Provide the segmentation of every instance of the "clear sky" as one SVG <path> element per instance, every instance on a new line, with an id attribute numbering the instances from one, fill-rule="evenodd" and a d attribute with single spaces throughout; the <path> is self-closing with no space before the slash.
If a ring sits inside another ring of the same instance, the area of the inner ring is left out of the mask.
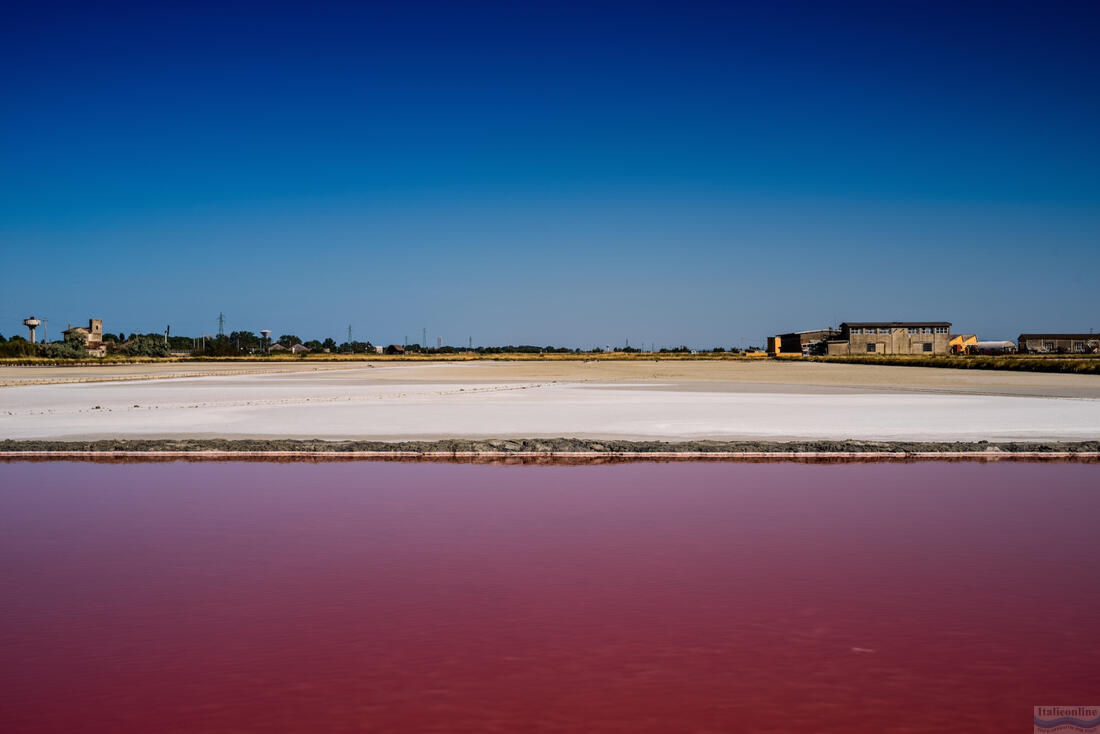
<path id="1" fill-rule="evenodd" d="M 717 345 L 762 344 L 766 335 L 853 320 L 935 319 L 987 338 L 1012 338 L 1022 331 L 1100 331 L 1100 3 L 1075 3 L 576 3 L 204 3 L 6 4 L 0 28 L 0 256 L 0 334 L 24 333 L 19 321 L 32 313 L 59 326 L 101 316 L 108 331 L 217 332 L 216 314 L 226 313 L 226 328 L 344 339 L 350 322 L 357 340 L 420 342 L 421 328 L 451 344 L 479 343 Z"/>

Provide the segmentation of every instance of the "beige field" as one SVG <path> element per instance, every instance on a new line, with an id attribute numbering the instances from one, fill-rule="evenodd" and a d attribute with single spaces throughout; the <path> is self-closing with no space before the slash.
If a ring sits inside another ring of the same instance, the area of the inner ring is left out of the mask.
<path id="1" fill-rule="evenodd" d="M 412 362 L 207 362 L 120 364 L 97 366 L 0 367 L 0 386 L 144 380 L 221 376 L 337 372 L 349 384 L 441 383 L 504 383 L 521 381 L 628 384 L 677 390 L 824 393 L 868 390 L 1051 397 L 1100 398 L 1100 376 L 1050 373 L 971 370 L 766 360 L 530 361 Z"/>
<path id="2" fill-rule="evenodd" d="M 555 437 L 688 440 L 701 439 L 1026 440 L 1091 440 L 1100 438 L 1100 376 L 801 362 L 725 360 L 717 361 L 554 361 L 430 363 L 171 363 L 68 368 L 60 367 L 0 367 L 0 436 L 4 439 L 246 437 L 403 440 L 452 438 Z"/>

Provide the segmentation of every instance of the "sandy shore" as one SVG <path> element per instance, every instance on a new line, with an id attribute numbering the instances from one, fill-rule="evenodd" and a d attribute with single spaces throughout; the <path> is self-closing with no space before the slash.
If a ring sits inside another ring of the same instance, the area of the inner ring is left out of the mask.
<path id="1" fill-rule="evenodd" d="M 226 363 L 100 367 L 92 379 L 120 377 L 126 381 L 19 384 L 0 388 L 0 439 L 195 438 L 297 438 L 393 440 L 572 437 L 590 439 L 683 440 L 1082 441 L 1100 438 L 1100 376 L 997 372 L 819 363 L 717 361 L 711 362 L 482 362 L 449 364 L 261 365 L 265 373 L 222 374 Z M 50 368 L 4 368 L 1 378 L 18 369 L 61 380 Z"/>

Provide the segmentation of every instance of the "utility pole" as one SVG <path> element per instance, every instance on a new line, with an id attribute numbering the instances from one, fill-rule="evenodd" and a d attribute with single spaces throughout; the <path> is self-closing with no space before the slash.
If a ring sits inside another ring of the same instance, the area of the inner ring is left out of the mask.
<path id="1" fill-rule="evenodd" d="M 468 340 L 468 350 L 471 351 L 472 351 L 472 336 L 470 336 Z"/>
<path id="2" fill-rule="evenodd" d="M 224 336 L 224 324 L 225 318 L 224 313 L 220 312 L 219 311 L 218 320 L 219 329 L 218 333 L 219 337 Z"/>
<path id="3" fill-rule="evenodd" d="M 352 343 L 352 326 L 350 323 L 347 328 L 347 341 L 349 344 Z"/>
<path id="4" fill-rule="evenodd" d="M 427 349 L 427 345 L 426 326 L 422 330 L 422 336 L 421 349 Z"/>

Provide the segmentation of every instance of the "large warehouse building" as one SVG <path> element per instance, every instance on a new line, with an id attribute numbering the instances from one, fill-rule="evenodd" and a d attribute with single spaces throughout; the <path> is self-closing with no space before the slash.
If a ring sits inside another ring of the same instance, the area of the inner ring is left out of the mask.
<path id="1" fill-rule="evenodd" d="M 1048 333 L 1044 334 L 1020 334 L 1018 340 L 1018 348 L 1021 353 L 1086 353 L 1100 353 L 1100 335 L 1092 334 L 1061 334 Z"/>
<path id="2" fill-rule="evenodd" d="M 948 354 L 950 350 L 950 322 L 935 321 L 931 322 L 847 322 L 840 324 L 840 337 L 828 341 L 828 355 L 882 354 Z"/>

